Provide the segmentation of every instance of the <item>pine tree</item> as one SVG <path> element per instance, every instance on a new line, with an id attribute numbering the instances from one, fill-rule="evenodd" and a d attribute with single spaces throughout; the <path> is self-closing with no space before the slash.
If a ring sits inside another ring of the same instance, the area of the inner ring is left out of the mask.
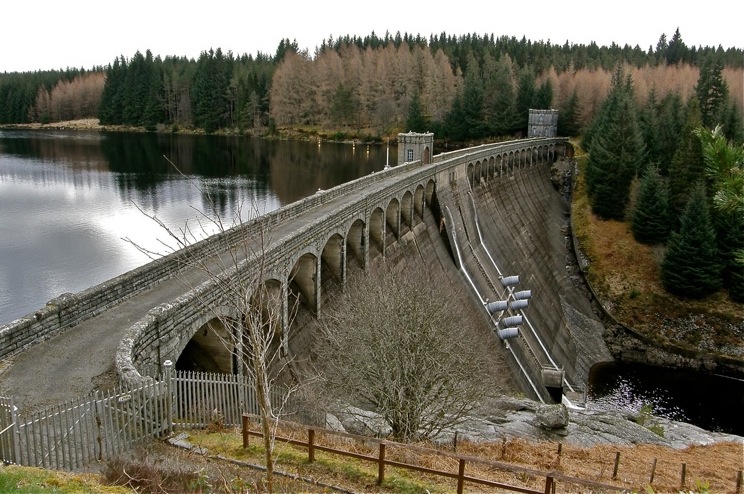
<path id="1" fill-rule="evenodd" d="M 225 122 L 225 117 L 228 113 L 228 104 L 227 99 L 229 83 L 228 75 L 231 71 L 228 60 L 224 57 L 220 48 L 215 51 L 202 52 L 198 61 L 192 88 L 192 104 L 194 108 L 194 122 L 196 126 L 204 129 L 208 134 L 222 127 Z"/>
<path id="2" fill-rule="evenodd" d="M 466 137 L 470 139 L 475 139 L 483 137 L 486 133 L 484 126 L 483 109 L 484 94 L 483 85 L 477 65 L 474 62 L 465 77 L 462 101 L 463 118 L 466 131 Z"/>
<path id="3" fill-rule="evenodd" d="M 549 79 L 544 80 L 537 89 L 533 102 L 532 108 L 537 109 L 552 109 L 553 91 L 552 81 Z"/>
<path id="4" fill-rule="evenodd" d="M 613 87 L 600 112 L 591 141 L 586 169 L 586 185 L 593 212 L 604 219 L 624 219 L 625 210 L 629 197 L 631 183 L 636 174 L 642 171 L 645 163 L 645 148 L 637 119 L 637 111 L 635 106 L 631 78 L 624 76 L 619 68 L 613 79 Z"/>
<path id="5" fill-rule="evenodd" d="M 101 124 L 107 125 L 123 123 L 123 113 L 122 104 L 127 67 L 125 58 L 121 55 L 121 62 L 118 56 L 114 61 L 113 65 L 109 65 L 106 71 L 106 79 L 99 108 L 99 119 Z"/>
<path id="6" fill-rule="evenodd" d="M 518 128 L 518 116 L 515 101 L 511 59 L 507 55 L 503 55 L 496 61 L 489 55 L 484 58 L 483 68 L 484 106 L 485 119 L 489 135 L 506 135 Z"/>
<path id="7" fill-rule="evenodd" d="M 661 158 L 659 150 L 659 141 L 658 137 L 659 123 L 659 117 L 660 107 L 657 100 L 655 87 L 649 93 L 645 107 L 640 111 L 639 118 L 639 124 L 647 151 L 648 162 L 657 164 L 661 162 Z"/>
<path id="8" fill-rule="evenodd" d="M 667 188 L 656 167 L 649 167 L 643 175 L 640 185 L 637 200 L 633 214 L 631 227 L 635 238 L 638 242 L 651 245 L 665 242 L 670 233 L 671 225 L 668 208 L 668 195 Z"/>
<path id="9" fill-rule="evenodd" d="M 578 91 L 574 89 L 571 95 L 563 104 L 559 109 L 558 129 L 557 131 L 560 136 L 576 136 L 580 134 L 579 117 L 579 108 Z"/>
<path id="10" fill-rule="evenodd" d="M 533 108 L 533 104 L 535 100 L 536 90 L 536 77 L 534 71 L 531 67 L 525 67 L 520 72 L 516 92 L 516 109 L 518 117 L 517 124 L 518 128 L 526 131 L 528 125 L 529 113 L 529 109 Z"/>
<path id="11" fill-rule="evenodd" d="M 427 124 L 421 105 L 419 93 L 415 93 L 411 101 L 405 127 L 407 131 L 420 132 L 425 132 L 427 129 Z"/>
<path id="12" fill-rule="evenodd" d="M 669 169 L 670 207 L 673 218 L 677 218 L 682 213 L 688 200 L 690 191 L 696 184 L 704 179 L 704 163 L 702 147 L 700 140 L 694 131 L 702 125 L 698 99 L 692 95 L 687 106 L 685 124 L 681 132 L 680 143 L 674 155 Z"/>
<path id="13" fill-rule="evenodd" d="M 454 99 L 450 111 L 446 114 L 444 129 L 446 133 L 447 137 L 455 141 L 462 142 L 467 138 L 468 130 L 465 121 L 462 96 L 458 93 Z"/>
<path id="14" fill-rule="evenodd" d="M 740 302 L 744 291 L 742 275 L 744 271 L 744 263 L 740 258 L 744 252 L 744 146 L 731 144 L 726 140 L 721 126 L 717 126 L 713 131 L 700 128 L 694 132 L 701 142 L 705 166 L 706 177 L 711 191 L 713 225 L 717 235 L 719 259 L 723 269 L 723 284 L 729 288 L 731 298 Z"/>
<path id="15" fill-rule="evenodd" d="M 661 100 L 659 112 L 657 120 L 656 143 L 657 154 L 655 158 L 648 161 L 656 161 L 662 176 L 668 176 L 670 165 L 679 144 L 682 128 L 684 124 L 683 113 L 683 104 L 681 96 L 678 92 L 670 92 Z"/>
<path id="16" fill-rule="evenodd" d="M 722 286 L 721 269 L 718 257 L 715 232 L 711 223 L 704 186 L 700 185 L 694 188 L 680 221 L 681 225 L 679 231 L 671 233 L 666 254 L 662 263 L 662 281 L 665 289 L 671 293 L 685 297 L 699 299 L 718 291 Z"/>
<path id="17" fill-rule="evenodd" d="M 679 28 L 677 28 L 672 38 L 669 42 L 666 53 L 666 62 L 670 65 L 675 65 L 683 61 L 687 51 L 687 48 L 685 44 L 682 40 Z"/>
<path id="18" fill-rule="evenodd" d="M 726 109 L 729 89 L 727 84 L 723 76 L 723 66 L 713 55 L 709 55 L 703 62 L 700 68 L 700 74 L 695 89 L 695 93 L 699 102 L 702 121 L 707 128 L 712 129 L 717 125 L 723 122 L 723 114 Z"/>

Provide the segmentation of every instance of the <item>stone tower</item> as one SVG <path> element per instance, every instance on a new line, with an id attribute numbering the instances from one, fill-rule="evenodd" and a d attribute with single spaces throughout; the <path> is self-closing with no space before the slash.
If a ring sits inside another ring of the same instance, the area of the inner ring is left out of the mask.
<path id="1" fill-rule="evenodd" d="M 398 133 L 398 159 L 397 164 L 399 165 L 403 163 L 421 160 L 422 164 L 429 164 L 433 153 L 434 133 L 422 133 L 408 132 L 408 133 Z"/>
<path id="2" fill-rule="evenodd" d="M 556 137 L 557 133 L 558 114 L 558 110 L 541 110 L 529 109 L 528 133 L 528 137 Z"/>

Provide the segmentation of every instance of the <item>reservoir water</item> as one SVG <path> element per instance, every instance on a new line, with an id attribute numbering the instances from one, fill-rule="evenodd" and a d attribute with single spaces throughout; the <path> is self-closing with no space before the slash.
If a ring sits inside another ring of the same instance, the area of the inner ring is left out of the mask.
<path id="1" fill-rule="evenodd" d="M 218 215 L 229 222 L 238 215 L 244 221 L 317 192 L 384 168 L 388 150 L 383 146 L 374 146 L 293 141 L 269 141 L 242 137 L 111 133 L 68 131 L 32 131 L 0 130 L 0 325 L 31 313 L 63 293 L 80 291 L 147 263 L 150 259 L 142 250 L 165 254 L 176 245 L 158 221 L 177 233 L 187 229 L 197 237 L 218 230 L 210 220 Z"/>

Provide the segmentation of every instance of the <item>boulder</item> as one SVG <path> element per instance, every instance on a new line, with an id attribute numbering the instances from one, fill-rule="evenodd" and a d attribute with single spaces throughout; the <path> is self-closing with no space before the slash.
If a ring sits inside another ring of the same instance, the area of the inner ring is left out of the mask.
<path id="1" fill-rule="evenodd" d="M 562 429 L 567 427 L 569 423 L 569 418 L 568 411 L 565 405 L 561 404 L 545 404 L 538 406 L 538 407 L 535 413 L 535 419 L 537 424 L 542 428 L 551 430 L 558 429 Z"/>

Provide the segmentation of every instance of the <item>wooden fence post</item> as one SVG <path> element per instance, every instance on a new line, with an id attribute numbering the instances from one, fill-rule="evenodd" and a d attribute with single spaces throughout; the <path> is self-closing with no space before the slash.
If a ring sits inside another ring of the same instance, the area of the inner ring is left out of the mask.
<path id="1" fill-rule="evenodd" d="M 465 463 L 465 459 L 461 458 L 459 460 L 458 476 L 457 493 L 462 494 L 464 489 L 464 483 Z"/>
<path id="2" fill-rule="evenodd" d="M 612 479 L 616 481 L 617 477 L 619 466 L 621 453 L 618 451 L 616 454 Z"/>
<path id="3" fill-rule="evenodd" d="M 380 442 L 379 447 L 378 472 L 378 480 L 377 484 L 380 485 L 384 482 L 385 469 L 385 460 L 386 446 L 384 442 Z"/>
<path id="4" fill-rule="evenodd" d="M 657 465 L 657 458 L 654 458 L 653 464 L 652 466 L 650 478 L 649 485 L 652 485 L 654 480 L 656 467 Z"/>
<path id="5" fill-rule="evenodd" d="M 680 487 L 684 487 L 686 483 L 686 463 L 682 463 L 681 476 L 681 480 Z"/>
<path id="6" fill-rule="evenodd" d="M 546 476 L 546 481 L 544 493 L 546 494 L 550 494 L 555 491 L 554 490 L 554 481 L 553 477 L 549 476 Z"/>
<path id="7" fill-rule="evenodd" d="M 244 413 L 241 418 L 242 438 L 242 446 L 244 450 L 249 447 L 248 419 L 248 415 Z"/>
<path id="8" fill-rule="evenodd" d="M 736 485 L 736 494 L 741 494 L 742 490 L 742 488 L 744 485 L 744 470 L 740 469 L 738 473 Z"/>
<path id="9" fill-rule="evenodd" d="M 556 467 L 560 466 L 561 461 L 562 449 L 562 443 L 558 443 L 557 457 L 556 462 Z"/>
<path id="10" fill-rule="evenodd" d="M 308 432 L 308 460 L 310 463 L 314 462 L 314 444 L 315 430 L 313 429 L 309 429 Z"/>

